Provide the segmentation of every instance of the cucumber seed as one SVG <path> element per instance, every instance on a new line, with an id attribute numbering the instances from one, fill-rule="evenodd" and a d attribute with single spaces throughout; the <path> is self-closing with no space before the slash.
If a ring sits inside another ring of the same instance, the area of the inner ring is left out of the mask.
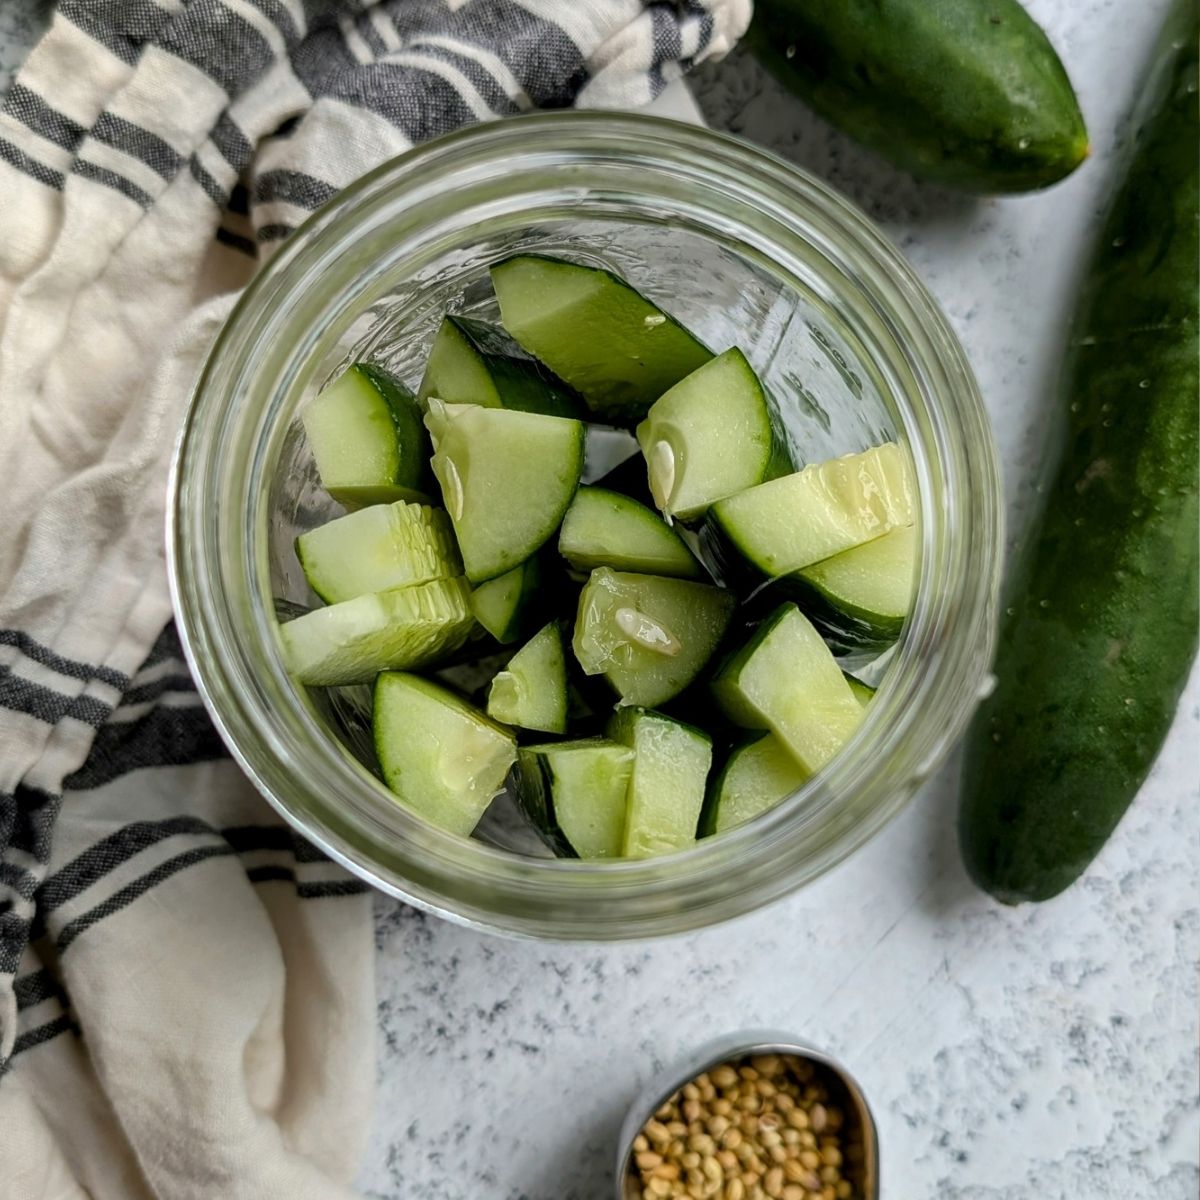
<path id="1" fill-rule="evenodd" d="M 660 440 L 654 443 L 649 456 L 649 483 L 656 505 L 664 512 L 668 510 L 675 485 L 676 470 L 675 455 L 671 446 L 666 440 Z"/>
<path id="2" fill-rule="evenodd" d="M 628 606 L 623 606 L 615 610 L 614 617 L 616 625 L 627 638 L 645 649 L 669 657 L 677 655 L 682 650 L 682 645 L 670 630 L 646 614 Z"/>

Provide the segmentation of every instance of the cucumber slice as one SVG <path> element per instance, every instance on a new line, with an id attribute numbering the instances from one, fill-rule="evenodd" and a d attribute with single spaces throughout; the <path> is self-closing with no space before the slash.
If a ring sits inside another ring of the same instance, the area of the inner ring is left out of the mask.
<path id="1" fill-rule="evenodd" d="M 462 644 L 474 624 L 467 602 L 469 590 L 461 576 L 365 595 L 310 612 L 279 626 L 286 668 L 299 682 L 317 687 L 369 681 L 378 671 L 422 666 Z"/>
<path id="2" fill-rule="evenodd" d="M 658 713 L 639 708 L 625 708 L 609 721 L 608 734 L 611 739 L 634 749 L 635 757 L 628 787 L 623 852 L 627 858 L 645 858 L 684 848 L 694 843 L 705 794 L 705 786 L 712 759 L 712 744 L 708 734 Z"/>
<path id="3" fill-rule="evenodd" d="M 917 527 L 908 525 L 815 564 L 788 577 L 788 591 L 837 651 L 886 648 L 898 638 L 910 608 L 914 587 L 918 542 Z"/>
<path id="4" fill-rule="evenodd" d="M 533 255 L 512 257 L 492 267 L 491 276 L 505 326 L 517 341 L 581 394 L 592 411 L 617 424 L 634 422 L 642 418 L 652 403 L 671 386 L 713 357 L 685 328 L 620 279 L 605 270 Z"/>
<path id="5" fill-rule="evenodd" d="M 580 597 L 573 646 L 577 658 L 587 675 L 603 674 L 619 695 L 621 705 L 659 706 L 679 693 L 695 678 L 713 654 L 731 619 L 735 601 L 731 593 L 703 583 L 594 569 Z"/>
<path id="6" fill-rule="evenodd" d="M 465 405 L 444 405 L 431 400 L 426 420 L 436 446 L 432 464 L 454 527 L 466 573 L 473 584 L 495 578 L 529 558 L 556 530 L 576 491 L 583 463 L 584 429 L 579 421 L 525 412 Z"/>
<path id="7" fill-rule="evenodd" d="M 446 315 L 435 337 L 418 394 L 423 404 L 433 395 L 446 403 L 471 404 L 493 408 L 505 408 L 565 417 L 585 417 L 584 405 L 561 380 L 523 350 L 501 327 L 470 318 Z"/>
<path id="8" fill-rule="evenodd" d="M 865 709 L 874 697 L 876 689 L 854 676 L 844 672 L 844 676 L 849 687 L 856 700 Z"/>
<path id="9" fill-rule="evenodd" d="M 509 644 L 519 639 L 528 622 L 529 613 L 536 607 L 542 580 L 540 559 L 535 555 L 511 570 L 474 588 L 470 598 L 470 607 L 477 621 L 500 643 Z"/>
<path id="10" fill-rule="evenodd" d="M 434 487 L 428 464 L 430 449 L 417 401 L 401 382 L 374 364 L 358 363 L 349 367 L 305 407 L 300 416 L 323 486 L 336 501 L 351 509 L 379 503 L 390 503 L 400 500 L 420 502 L 429 500 Z"/>
<path id="11" fill-rule="evenodd" d="M 655 402 L 635 432 L 646 463 L 650 489 L 657 505 L 666 516 L 689 520 L 703 514 L 713 503 L 768 479 L 776 438 L 766 393 L 742 352 L 735 347 L 714 358 L 676 384 Z"/>
<path id="12" fill-rule="evenodd" d="M 461 574 L 461 563 L 447 515 L 443 510 L 401 501 L 393 504 L 372 506 L 343 516 L 296 538 L 296 553 L 309 585 L 324 602 L 333 604 L 371 593 Z"/>
<path id="13" fill-rule="evenodd" d="M 774 735 L 767 733 L 734 749 L 709 794 L 701 821 L 701 836 L 716 834 L 740 825 L 767 811 L 796 790 L 810 777 Z"/>
<path id="14" fill-rule="evenodd" d="M 523 808 L 548 843 L 559 853 L 586 859 L 614 858 L 622 855 L 626 815 L 627 790 L 635 755 L 629 747 L 599 737 L 525 747 L 519 751 L 518 798 Z"/>
<path id="15" fill-rule="evenodd" d="M 866 451 L 811 465 L 796 473 L 762 484 L 718 502 L 711 508 L 705 529 L 705 544 L 722 558 L 725 543 L 760 573 L 769 577 L 787 575 L 914 522 L 915 511 L 914 487 L 905 453 L 896 443 L 885 443 Z"/>
<path id="16" fill-rule="evenodd" d="M 829 761 L 853 733 L 862 719 L 863 710 L 824 641 L 793 603 L 784 604 L 760 625 L 748 642 L 719 670 L 711 686 L 717 701 L 732 720 L 747 728 L 771 730 L 804 770 L 813 774 Z"/>
<path id="17" fill-rule="evenodd" d="M 411 674 L 387 671 L 380 674 L 374 687 L 373 726 L 375 749 L 385 783 L 405 807 L 451 833 L 468 837 L 493 798 L 503 789 L 505 778 L 516 758 L 516 739 L 449 690 Z"/>
<path id="18" fill-rule="evenodd" d="M 543 628 L 513 656 L 505 669 L 497 673 L 492 681 L 487 704 L 488 715 L 496 720 L 527 729 L 560 734 L 566 731 L 568 701 L 566 663 L 561 633 L 557 623 L 552 622 Z"/>
<path id="19" fill-rule="evenodd" d="M 700 565 L 679 536 L 654 512 L 626 496 L 598 487 L 580 487 L 563 520 L 558 539 L 559 553 L 576 569 L 587 572 L 599 566 L 671 577 L 696 578 L 701 575 Z"/>

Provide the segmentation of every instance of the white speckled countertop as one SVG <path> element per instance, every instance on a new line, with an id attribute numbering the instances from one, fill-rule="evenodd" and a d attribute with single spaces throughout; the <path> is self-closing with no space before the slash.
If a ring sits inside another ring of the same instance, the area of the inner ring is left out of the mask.
<path id="1" fill-rule="evenodd" d="M 675 940 L 609 948 L 513 943 L 457 928 L 382 897 L 376 902 L 380 1039 L 378 1105 L 360 1185 L 378 1200 L 608 1200 L 610 1155 L 623 1111 L 651 1072 L 717 1034 L 756 1025 L 787 1029 L 844 1057 L 862 1082 L 880 1122 L 885 1200 L 1194 1200 L 1200 1188 L 1196 962 L 1200 946 L 1200 808 L 1195 747 L 1200 743 L 1200 673 L 1195 673 L 1166 749 L 1135 806 L 1084 881 L 1047 906 L 1006 910 L 974 891 L 963 874 L 955 846 L 956 762 L 950 762 L 900 818 L 859 854 L 807 891 L 732 925 Z M 1076 176 L 1042 196 L 979 201 L 920 186 L 873 160 L 801 109 L 742 54 L 699 72 L 693 83 L 709 123 L 767 145 L 851 195 L 899 243 L 948 312 L 969 353 L 995 424 L 1006 476 L 1012 529 L 1019 526 L 1038 451 L 1048 381 L 1055 371 L 1075 270 L 1107 195 L 1119 128 L 1166 0 L 1030 0 L 1075 80 L 1093 137 L 1094 156 Z M 23 55 L 44 2 L 5 0 L 0 3 L 0 76 Z"/>

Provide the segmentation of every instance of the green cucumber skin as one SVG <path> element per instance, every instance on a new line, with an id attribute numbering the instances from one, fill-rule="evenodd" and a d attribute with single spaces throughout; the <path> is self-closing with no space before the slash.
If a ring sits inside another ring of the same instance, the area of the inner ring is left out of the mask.
<path id="1" fill-rule="evenodd" d="M 517 803 L 541 838 L 557 857 L 568 858 L 579 858 L 578 854 L 570 843 L 557 822 L 552 797 L 552 780 L 547 778 L 549 771 L 536 756 L 521 750 L 518 754 L 518 770 L 515 775 L 515 787 Z"/>
<path id="2" fill-rule="evenodd" d="M 358 363 L 355 368 L 370 381 L 383 398 L 391 415 L 401 453 L 401 468 L 395 484 L 411 489 L 422 498 L 441 495 L 430 465 L 432 450 L 429 435 L 424 425 L 421 409 L 413 393 L 398 379 L 379 365 L 372 363 Z"/>
<path id="3" fill-rule="evenodd" d="M 794 473 L 801 468 L 801 464 L 792 449 L 784 427 L 780 406 L 771 393 L 767 390 L 767 398 L 772 437 L 770 457 L 763 475 L 764 482 Z"/>
<path id="4" fill-rule="evenodd" d="M 757 56 L 791 91 L 847 134 L 921 179 L 979 193 L 1023 192 L 1050 186 L 1078 167 L 1088 153 L 1087 133 L 1075 93 L 1059 58 L 1042 30 L 1015 0 L 758 0 L 749 40 Z"/>
<path id="5" fill-rule="evenodd" d="M 1065 386 L 1044 509 L 1029 532 L 1025 554 L 1015 570 L 996 661 L 997 688 L 976 717 L 967 742 L 959 836 L 967 870 L 979 885 L 1004 902 L 1048 899 L 1070 886 L 1098 853 L 1140 788 L 1168 732 L 1198 644 L 1197 368 L 1197 42 L 1200 5 L 1186 0 L 1173 8 L 1147 90 L 1133 159 L 1104 229 L 1080 301 L 1066 365 Z"/>
<path id="6" fill-rule="evenodd" d="M 799 571 L 767 582 L 746 600 L 749 612 L 759 612 L 774 608 L 781 602 L 790 601 L 796 604 L 818 630 L 835 655 L 885 650 L 899 638 L 904 626 L 904 618 L 894 620 L 878 617 L 869 620 L 848 611 L 834 602 Z"/>
<path id="7" fill-rule="evenodd" d="M 855 696 L 864 707 L 872 701 L 878 689 L 877 686 L 871 686 L 847 671 L 843 671 L 843 675 Z"/>
<path id="8" fill-rule="evenodd" d="M 721 747 L 720 768 L 711 772 L 697 827 L 697 840 L 716 835 L 716 821 L 719 814 L 719 804 L 722 788 L 736 752 L 772 735 L 764 732 L 747 735 L 745 730 L 737 729 L 739 736 L 732 739 L 725 745 Z"/>
<path id="9" fill-rule="evenodd" d="M 644 418 L 649 408 L 658 397 L 692 371 L 713 358 L 712 352 L 675 317 L 658 308 L 657 304 L 641 293 L 625 279 L 604 267 L 592 264 L 575 262 L 550 255 L 529 252 L 512 257 L 521 259 L 538 260 L 557 265 L 569 265 L 601 272 L 622 289 L 626 289 L 659 312 L 671 328 L 689 343 L 690 360 L 682 365 L 677 364 L 679 370 L 654 373 L 644 361 L 639 360 L 639 366 L 651 377 L 636 384 L 631 381 L 615 383 L 601 395 L 583 395 L 583 400 L 595 419 L 618 426 L 632 426 Z M 506 259 L 493 265 L 493 281 L 495 271 L 513 259 Z M 540 358 L 531 354 L 535 361 L 541 362 Z M 576 393 L 580 390 L 567 383 Z"/>
<path id="10" fill-rule="evenodd" d="M 742 601 L 749 602 L 775 581 L 760 571 L 742 556 L 710 512 L 701 521 L 696 532 L 698 541 L 698 557 L 710 576 L 718 585 L 731 589 Z"/>
<path id="11" fill-rule="evenodd" d="M 772 578 L 760 572 L 736 551 L 716 522 L 706 519 L 699 529 L 700 559 L 715 581 L 735 592 L 741 600 L 744 615 L 749 619 L 758 619 L 774 613 L 782 603 L 795 603 L 820 632 L 835 655 L 881 652 L 896 642 L 903 631 L 904 619 L 893 621 L 882 618 L 867 619 L 851 613 L 831 600 L 799 572 Z"/>
<path id="12" fill-rule="evenodd" d="M 460 332 L 487 361 L 488 369 L 505 408 L 584 420 L 589 414 L 582 398 L 537 359 L 530 355 L 499 327 L 471 318 L 455 316 L 449 318 Z"/>

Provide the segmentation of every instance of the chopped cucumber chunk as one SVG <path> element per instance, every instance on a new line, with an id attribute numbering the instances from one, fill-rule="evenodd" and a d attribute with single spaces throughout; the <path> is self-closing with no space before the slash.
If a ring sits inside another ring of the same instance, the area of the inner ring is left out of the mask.
<path id="1" fill-rule="evenodd" d="M 883 649 L 897 639 L 910 609 L 919 546 L 917 526 L 908 525 L 893 530 L 880 537 L 807 567 L 788 578 L 789 591 L 837 650 Z"/>
<path id="2" fill-rule="evenodd" d="M 462 644 L 474 624 L 467 603 L 469 589 L 461 576 L 368 594 L 309 612 L 279 626 L 287 670 L 301 683 L 320 687 L 369 681 L 378 671 L 422 666 Z"/>
<path id="3" fill-rule="evenodd" d="M 713 355 L 682 326 L 622 280 L 604 270 L 532 255 L 521 255 L 499 262 L 490 271 L 505 327 L 520 344 L 581 394 L 593 412 L 618 424 L 638 421 L 661 394 Z"/>
<path id="4" fill-rule="evenodd" d="M 432 464 L 455 530 L 467 577 L 474 583 L 495 578 L 523 562 L 553 535 L 574 495 L 583 465 L 584 432 L 581 422 L 539 414 L 466 405 L 444 405 L 431 401 L 426 420 L 436 446 Z"/>
<path id="5" fill-rule="evenodd" d="M 353 512 L 299 536 L 296 540 L 296 553 L 311 588 L 326 603 L 333 604 L 365 594 L 461 574 L 461 561 L 445 511 L 400 501 L 393 504 L 377 505 Z"/>
<path id="6" fill-rule="evenodd" d="M 706 534 L 732 546 L 734 552 L 767 577 L 787 575 L 914 522 L 915 491 L 906 455 L 896 443 L 886 443 L 866 451 L 811 465 L 799 472 L 761 484 L 718 502 L 710 509 Z"/>
<path id="7" fill-rule="evenodd" d="M 405 500 L 420 502 L 428 499 L 434 485 L 429 473 L 429 440 L 421 422 L 421 414 L 415 398 L 401 382 L 374 364 L 358 363 L 349 367 L 305 407 L 300 417 L 323 485 L 333 498 L 348 508 Z"/>
<path id="8" fill-rule="evenodd" d="M 700 565 L 679 536 L 658 515 L 629 497 L 598 487 L 580 487 L 563 520 L 558 541 L 559 553 L 576 569 L 586 572 L 601 566 L 665 576 L 696 578 L 701 575 Z"/>
<path id="9" fill-rule="evenodd" d="M 418 395 L 422 404 L 432 396 L 449 403 L 511 409 L 567 417 L 582 417 L 587 413 L 582 403 L 561 380 L 523 350 L 501 327 L 470 318 L 446 315 L 433 343 Z"/>
<path id="10" fill-rule="evenodd" d="M 374 688 L 373 727 L 375 748 L 385 783 L 404 806 L 449 832 L 468 837 L 494 796 L 502 790 L 506 775 L 516 759 L 516 743 L 511 735 L 445 688 L 411 674 L 387 671 L 380 674 Z"/>
<path id="11" fill-rule="evenodd" d="M 747 822 L 767 811 L 796 790 L 810 777 L 773 734 L 767 733 L 734 749 L 709 794 L 701 824 L 701 836 L 719 833 Z"/>
<path id="12" fill-rule="evenodd" d="M 698 675 L 716 649 L 731 619 L 735 601 L 731 593 L 709 585 L 655 576 L 615 572 L 607 568 L 594 569 L 580 597 L 573 644 L 576 657 L 587 675 L 603 674 L 617 692 L 623 705 L 655 706 L 666 702 L 683 690 Z"/>
<path id="13" fill-rule="evenodd" d="M 560 734 L 566 731 L 568 704 L 566 662 L 560 629 L 554 621 L 542 629 L 514 655 L 505 668 L 493 677 L 487 704 L 488 715 L 499 721 L 527 729 Z"/>
<path id="14" fill-rule="evenodd" d="M 626 857 L 645 858 L 684 848 L 694 843 L 705 794 L 705 786 L 712 759 L 712 741 L 706 733 L 658 713 L 639 708 L 623 708 L 609 722 L 608 737 L 633 749 L 635 756 L 628 787 L 623 853 Z"/>
<path id="15" fill-rule="evenodd" d="M 583 859 L 616 858 L 623 852 L 628 784 L 635 756 L 629 747 L 600 737 L 525 747 L 519 751 L 518 797 L 523 808 L 552 847 Z"/>
<path id="16" fill-rule="evenodd" d="M 735 347 L 704 364 L 659 397 L 635 432 L 646 463 L 649 486 L 659 509 L 667 516 L 688 520 L 703 514 L 713 503 L 758 484 L 768 477 L 775 437 L 772 416 L 764 390 L 742 352 Z"/>
<path id="17" fill-rule="evenodd" d="M 794 604 L 783 605 L 761 624 L 746 644 L 718 672 L 712 684 L 713 694 L 730 719 L 746 728 L 771 730 L 804 770 L 814 774 L 835 755 L 861 722 L 863 709 L 824 641 Z"/>
<path id="18" fill-rule="evenodd" d="M 535 555 L 511 570 L 473 588 L 470 600 L 470 606 L 478 622 L 500 643 L 508 644 L 518 640 L 527 625 L 530 612 L 536 607 L 542 579 L 539 557 Z"/>

